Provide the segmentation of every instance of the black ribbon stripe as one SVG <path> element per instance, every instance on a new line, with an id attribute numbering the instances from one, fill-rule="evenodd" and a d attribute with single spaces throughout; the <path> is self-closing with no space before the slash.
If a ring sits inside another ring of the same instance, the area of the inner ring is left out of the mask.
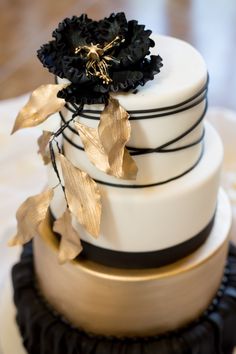
<path id="1" fill-rule="evenodd" d="M 130 252 L 113 250 L 97 246 L 94 245 L 81 239 L 81 242 L 83 249 L 78 258 L 88 259 L 103 265 L 118 268 L 137 269 L 152 268 L 165 266 L 175 262 L 189 255 L 200 247 L 207 239 L 213 227 L 216 213 L 216 211 L 213 216 L 207 224 L 201 231 L 194 235 L 189 239 L 176 245 L 159 250 L 140 252 Z M 51 210 L 51 225 L 53 225 L 55 218 Z M 61 237 L 57 234 L 58 238 Z"/>
<path id="2" fill-rule="evenodd" d="M 201 246 L 205 242 L 209 235 L 214 224 L 215 214 L 214 214 L 209 223 L 196 235 L 190 238 L 190 239 L 179 244 L 165 249 L 155 251 L 143 252 L 125 252 L 112 250 L 99 247 L 85 241 L 81 240 L 83 250 L 79 257 L 82 257 L 104 265 L 119 268 L 125 268 L 129 269 L 133 268 L 140 269 L 157 267 L 161 267 L 175 262 L 189 255 Z"/>
<path id="3" fill-rule="evenodd" d="M 162 149 L 156 148 L 152 149 L 132 148 L 128 148 L 129 152 L 130 150 L 130 155 L 134 156 L 147 154 L 152 153 L 166 153 L 180 151 L 188 148 L 193 147 L 197 145 L 202 141 L 203 141 L 205 134 L 205 129 L 203 129 L 202 135 L 195 141 L 186 145 L 178 147 L 179 148 L 166 149 L 160 148 Z M 65 140 L 71 144 L 73 146 L 78 149 L 82 151 L 84 151 L 84 148 L 73 141 L 63 132 L 62 134 Z M 132 151 L 133 149 L 138 151 Z"/>
<path id="4" fill-rule="evenodd" d="M 158 182 L 146 184 L 127 184 L 113 183 L 100 180 L 93 178 L 95 182 L 99 183 L 100 184 L 112 187 L 123 188 L 145 188 L 152 187 L 165 184 L 178 179 L 182 177 L 194 169 L 199 163 L 200 162 L 203 155 L 204 150 L 204 146 L 202 146 L 202 150 L 200 155 L 196 162 L 189 168 L 180 174 L 170 178 L 169 179 Z M 64 133 L 63 136 L 72 146 L 78 148 L 78 145 L 77 145 L 67 137 L 66 136 Z M 80 149 L 83 150 L 83 148 Z"/>
<path id="5" fill-rule="evenodd" d="M 189 148 L 194 146 L 198 144 L 203 140 L 205 131 L 203 129 L 203 132 L 201 136 L 195 141 L 184 146 L 182 146 L 170 149 L 164 149 L 167 147 L 177 142 L 182 139 L 193 131 L 197 128 L 204 118 L 208 107 L 207 101 L 206 101 L 204 109 L 199 119 L 189 128 L 178 136 L 163 144 L 155 148 L 139 148 L 127 146 L 126 147 L 130 152 L 130 154 L 134 156 L 158 152 L 159 153 L 174 152 Z M 75 147 L 81 150 L 84 150 L 84 148 L 73 142 L 68 138 L 64 132 L 63 131 L 63 135 L 65 139 Z M 67 129 L 68 129 L 73 133 L 78 136 L 79 136 L 79 134 L 77 130 L 70 125 L 68 125 Z M 63 112 L 59 112 L 61 119 L 63 123 L 66 123 L 66 121 L 62 113 Z"/>
<path id="6" fill-rule="evenodd" d="M 169 147 L 181 140 L 195 130 L 204 119 L 208 106 L 207 95 L 207 91 L 209 79 L 207 75 L 207 81 L 200 91 L 188 99 L 175 105 L 148 110 L 140 111 L 129 111 L 130 114 L 138 114 L 158 112 L 163 112 L 152 116 L 145 116 L 131 117 L 134 119 L 143 119 L 163 117 L 181 112 L 191 108 L 197 105 L 205 100 L 204 108 L 202 113 L 195 123 L 178 136 L 163 144 L 155 148 L 139 148 L 127 146 L 127 148 L 132 156 L 135 156 L 153 153 L 170 153 L 184 150 L 195 146 L 201 143 L 204 138 L 205 130 L 203 129 L 201 136 L 194 141 L 185 145 L 174 148 Z M 175 180 L 185 175 L 194 169 L 200 161 L 203 155 L 203 147 L 199 157 L 192 166 L 180 174 L 163 181 L 146 184 L 128 184 L 112 183 L 94 179 L 98 183 L 112 187 L 127 188 L 142 188 L 156 186 L 164 184 Z M 101 114 L 102 111 L 83 110 L 75 104 L 71 104 L 74 109 L 73 109 L 66 103 L 66 108 L 72 112 L 74 117 L 76 117 L 76 112 L 78 116 L 83 117 L 84 112 L 95 113 Z M 64 139 L 77 149 L 84 151 L 84 148 L 71 140 L 63 131 L 63 135 Z M 79 137 L 79 132 L 68 123 L 67 129 Z M 66 121 L 61 111 L 59 112 L 62 122 L 66 125 Z M 89 118 L 94 119 L 100 119 L 97 117 Z"/>
<path id="7" fill-rule="evenodd" d="M 191 127 L 181 134 L 175 138 L 164 144 L 158 147 L 154 148 L 139 148 L 126 146 L 130 150 L 131 150 L 133 155 L 137 155 L 146 153 L 159 152 L 171 152 L 180 150 L 191 147 L 201 142 L 204 136 L 204 132 L 201 137 L 194 142 L 185 146 L 172 149 L 168 150 L 164 150 L 164 148 L 169 146 L 180 140 L 184 137 L 190 133 L 200 124 L 204 117 L 206 113 L 208 104 L 206 99 L 205 106 L 203 112 L 200 117 Z M 181 110 L 161 114 L 154 117 L 153 118 L 163 117 L 164 116 L 181 112 L 184 110 L 189 109 L 198 104 L 202 102 L 207 96 L 207 90 L 209 79 L 209 75 L 208 75 L 206 83 L 200 91 L 190 98 L 178 104 L 172 106 L 159 108 L 150 110 L 140 111 L 129 111 L 129 113 L 157 112 L 161 111 L 168 110 L 179 107 L 181 107 Z M 78 105 L 72 104 L 76 110 L 72 110 L 68 104 L 66 104 L 66 108 L 73 112 L 74 116 L 77 111 L 80 117 L 84 117 L 83 112 L 95 112 L 101 114 L 103 111 L 97 111 L 81 110 L 81 107 L 76 107 Z M 188 107 L 182 107 L 183 106 L 199 97 L 201 95 L 200 99 L 194 102 Z M 68 129 L 70 129 L 74 134 L 79 135 L 76 129 L 75 129 L 70 125 L 68 125 Z M 63 122 L 66 123 L 66 121 L 62 113 L 60 111 L 60 115 Z M 144 119 L 141 117 L 133 117 L 133 119 Z M 94 119 L 99 119 L 99 115 L 98 117 L 88 117 Z M 150 117 L 145 116 L 145 119 Z M 202 97 L 202 92 L 204 94 Z M 69 141 L 69 139 L 66 140 Z"/>
<path id="8" fill-rule="evenodd" d="M 159 113 L 157 115 L 157 113 L 150 115 L 142 115 L 134 116 L 129 113 L 132 111 L 128 111 L 128 112 L 130 115 L 129 121 L 137 120 L 152 119 L 156 118 L 160 118 L 166 116 L 177 114 L 183 112 L 192 108 L 198 105 L 204 101 L 206 97 L 207 93 L 207 91 L 204 95 L 197 100 L 191 104 L 172 111 L 170 111 Z M 96 116 L 87 114 L 85 113 L 87 112 L 91 113 L 95 111 L 92 111 L 84 110 L 80 113 L 80 117 L 93 120 L 99 120 L 100 118 L 100 116 Z M 145 111 L 133 111 L 137 113 L 142 114 L 140 113 Z M 146 111 L 144 112 L 149 112 L 147 111 Z"/>
<path id="9" fill-rule="evenodd" d="M 95 182 L 99 183 L 100 184 L 112 187 L 121 188 L 130 188 L 134 189 L 145 188 L 153 187 L 163 185 L 170 182 L 174 181 L 184 176 L 193 170 L 199 163 L 200 162 L 204 152 L 204 147 L 203 145 L 201 153 L 197 161 L 189 168 L 182 173 L 180 174 L 163 181 L 146 184 L 125 184 L 113 183 L 100 180 L 93 178 Z"/>
<path id="10" fill-rule="evenodd" d="M 141 110 L 128 110 L 128 112 L 131 116 L 129 119 L 132 120 L 149 119 L 162 117 L 164 116 L 176 114 L 192 108 L 196 106 L 206 99 L 208 90 L 209 79 L 209 75 L 207 75 L 207 80 L 203 87 L 195 94 L 189 98 L 177 104 L 168 106 L 151 109 Z M 81 112 L 80 116 L 88 119 L 99 120 L 100 116 L 102 112 L 101 110 L 90 110 L 86 109 Z M 66 108 L 73 113 L 77 111 L 78 108 L 76 104 L 72 103 L 70 105 L 66 103 Z M 157 113 L 159 114 L 147 115 L 151 113 Z M 138 114 L 138 116 L 132 116 L 134 114 Z M 99 116 L 95 116 L 96 113 Z M 160 114 L 157 112 L 161 112 Z"/>
<path id="11" fill-rule="evenodd" d="M 153 149 L 146 148 L 142 148 L 126 147 L 129 148 L 130 150 L 134 150 L 138 152 L 146 153 L 159 152 L 165 148 L 179 141 L 188 135 L 197 128 L 204 118 L 208 107 L 208 102 L 206 101 L 204 109 L 201 115 L 197 121 L 189 128 L 185 131 L 173 139 L 165 143 L 160 146 Z M 180 150 L 181 148 L 178 147 L 178 148 L 171 149 L 171 152 Z M 165 150 L 165 152 L 168 152 L 168 150 Z M 203 138 L 204 134 L 202 137 Z"/>
<path id="12" fill-rule="evenodd" d="M 189 168 L 180 174 L 172 177 L 166 180 L 158 182 L 146 184 L 124 184 L 107 182 L 99 180 L 94 178 L 95 181 L 100 184 L 105 185 L 112 187 L 123 188 L 145 188 L 152 187 L 165 184 L 178 179 L 182 177 L 194 169 L 200 162 L 203 155 L 204 150 L 204 146 L 202 146 L 201 154 L 195 163 Z M 138 155 L 156 152 L 173 152 L 182 150 L 185 148 L 189 148 L 197 144 L 196 143 L 188 144 L 187 146 L 168 150 L 163 149 L 169 145 L 170 145 L 179 140 L 178 138 L 174 138 L 171 142 L 164 144 L 158 148 L 152 150 L 148 149 L 139 150 L 139 153 L 131 152 L 131 155 Z M 207 108 L 207 103 L 203 113 L 196 123 L 185 132 L 181 134 L 181 139 L 188 134 L 198 126 L 203 119 L 205 115 Z M 71 140 L 63 132 L 63 138 L 67 141 L 73 146 L 81 150 L 85 150 Z M 204 135 L 204 130 L 199 142 L 200 143 L 203 139 Z M 60 111 L 61 118 L 63 117 Z"/>
<path id="13" fill-rule="evenodd" d="M 201 137 L 195 141 L 185 146 L 169 149 L 163 150 L 167 147 L 177 142 L 182 139 L 189 134 L 196 128 L 197 128 L 204 118 L 208 107 L 208 103 L 207 100 L 206 100 L 203 112 L 202 113 L 198 119 L 192 126 L 182 133 L 173 139 L 155 148 L 139 148 L 127 146 L 127 149 L 131 151 L 131 155 L 137 155 L 150 153 L 157 152 L 172 152 L 185 149 L 193 146 L 201 142 L 204 136 L 204 133 L 202 133 Z M 70 125 L 68 125 L 68 129 L 72 132 L 77 135 L 79 135 L 78 131 Z M 63 112 L 59 112 L 63 123 L 66 123 L 66 121 L 62 113 Z M 75 147 L 77 147 L 82 150 L 78 145 L 74 144 Z M 67 141 L 70 142 L 70 140 L 67 136 Z M 80 115 L 81 117 L 81 112 Z"/>
<path id="14" fill-rule="evenodd" d="M 94 181 L 100 184 L 112 187 L 123 188 L 133 188 L 131 189 L 145 188 L 157 186 L 162 185 L 180 178 L 192 171 L 199 163 L 200 162 L 204 152 L 204 146 L 202 146 L 201 154 L 200 155 L 196 162 L 189 168 L 180 174 L 163 181 L 151 183 L 149 184 L 128 184 L 114 183 L 108 182 L 93 178 Z M 63 136 L 70 144 L 76 148 L 79 148 L 80 150 L 84 150 L 83 149 L 77 145 L 72 141 L 64 134 L 63 135 Z"/>

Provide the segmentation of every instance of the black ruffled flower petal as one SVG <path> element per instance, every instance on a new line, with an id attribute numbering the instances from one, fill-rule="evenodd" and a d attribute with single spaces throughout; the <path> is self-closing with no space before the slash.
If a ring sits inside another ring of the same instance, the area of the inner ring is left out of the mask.
<path id="1" fill-rule="evenodd" d="M 135 65 L 131 66 L 125 71 L 121 71 L 113 72 L 112 77 L 113 80 L 110 86 L 110 90 L 113 92 L 122 91 L 128 91 L 134 89 L 139 85 L 144 86 L 147 81 L 154 79 L 154 75 L 160 72 L 160 68 L 162 67 L 162 60 L 160 56 L 151 55 L 150 58 L 146 58 Z"/>
<path id="2" fill-rule="evenodd" d="M 154 46 L 155 44 L 153 40 L 148 37 L 153 33 L 149 30 L 145 30 L 145 25 L 139 25 L 138 22 L 133 20 L 134 21 L 129 21 L 128 26 L 127 38 L 123 47 L 118 54 L 117 57 L 121 62 L 121 64 L 125 67 L 140 60 L 150 53 L 149 48 Z"/>
<path id="3" fill-rule="evenodd" d="M 50 72 L 60 77 L 63 77 L 63 69 L 62 57 L 59 57 L 58 54 L 56 43 L 55 41 L 52 41 L 47 44 L 43 45 L 38 51 L 37 53 L 38 57 L 41 61 L 44 67 L 46 67 L 49 71 Z"/>
<path id="4" fill-rule="evenodd" d="M 124 13 L 119 13 L 115 14 L 111 14 L 109 17 L 99 21 L 96 26 L 94 34 L 95 34 L 97 41 L 95 42 L 100 43 L 107 43 L 111 41 L 117 36 L 121 36 L 125 38 L 126 36 L 128 23 Z"/>
<path id="5" fill-rule="evenodd" d="M 84 103 L 90 104 L 95 103 L 103 103 L 107 101 L 109 92 L 128 91 L 135 88 L 139 85 L 145 85 L 146 82 L 153 79 L 155 75 L 159 72 L 162 65 L 162 60 L 160 56 L 155 56 L 147 57 L 150 53 L 150 48 L 154 46 L 154 41 L 150 39 L 151 31 L 145 30 L 145 26 L 140 24 L 136 21 L 127 21 L 125 14 L 121 12 L 122 13 L 112 14 L 108 17 L 99 21 L 94 21 L 90 19 L 84 14 L 79 17 L 66 18 L 53 33 L 54 40 L 42 46 L 38 51 L 38 56 L 42 63 L 53 74 L 70 81 L 71 85 L 59 92 L 58 96 L 63 98 L 67 101 L 79 104 Z"/>
<path id="6" fill-rule="evenodd" d="M 143 74 L 141 71 L 133 70 L 135 71 L 129 70 L 125 70 L 127 71 L 118 71 L 113 73 L 112 76 L 112 83 L 110 86 L 111 91 L 115 92 L 120 91 L 128 91 L 135 88 L 139 85 L 139 83 L 143 78 Z"/>
<path id="7" fill-rule="evenodd" d="M 52 36 L 54 37 L 57 44 L 60 48 L 65 50 L 69 55 L 68 50 L 70 50 L 73 54 L 73 49 L 80 45 L 85 45 L 91 43 L 92 39 L 93 21 L 88 18 L 86 14 L 83 14 L 79 17 L 74 16 L 71 18 L 66 18 L 63 22 L 59 23 L 58 28 L 53 32 Z"/>
<path id="8" fill-rule="evenodd" d="M 154 78 L 154 76 L 160 72 L 160 68 L 164 65 L 162 63 L 162 59 L 159 55 L 157 56 L 152 55 L 151 54 L 150 59 L 145 58 L 143 62 L 141 62 L 140 67 L 140 69 L 143 73 L 143 77 L 142 81 L 139 82 L 140 85 L 145 85 L 147 81 L 155 79 Z"/>
<path id="9" fill-rule="evenodd" d="M 74 103 L 80 106 L 80 105 L 91 104 L 106 104 L 108 103 L 109 95 L 108 90 L 103 92 L 99 91 L 95 91 L 93 86 L 89 85 L 83 85 L 79 86 L 74 84 L 71 84 L 62 90 L 58 92 L 58 97 L 61 98 L 65 99 L 67 102 Z"/>

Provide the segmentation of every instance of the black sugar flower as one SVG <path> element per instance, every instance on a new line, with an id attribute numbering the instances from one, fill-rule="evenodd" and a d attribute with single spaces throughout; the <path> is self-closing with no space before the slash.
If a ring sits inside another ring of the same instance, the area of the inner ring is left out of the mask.
<path id="1" fill-rule="evenodd" d="M 159 72 L 162 65 L 162 60 L 160 56 L 151 55 L 147 57 L 150 53 L 150 47 L 154 46 L 154 41 L 150 39 L 151 31 L 145 30 L 145 26 L 140 24 L 136 21 L 127 21 L 124 13 L 111 14 L 109 17 L 99 21 L 94 21 L 90 19 L 84 14 L 79 17 L 66 18 L 53 33 L 54 40 L 42 46 L 38 52 L 38 56 L 42 63 L 51 72 L 59 77 L 68 79 L 71 83 L 70 85 L 58 93 L 59 97 L 63 98 L 67 101 L 79 104 L 106 103 L 108 98 L 109 92 L 128 91 L 135 88 L 139 85 L 143 85 L 148 81 L 153 79 L 155 74 Z"/>

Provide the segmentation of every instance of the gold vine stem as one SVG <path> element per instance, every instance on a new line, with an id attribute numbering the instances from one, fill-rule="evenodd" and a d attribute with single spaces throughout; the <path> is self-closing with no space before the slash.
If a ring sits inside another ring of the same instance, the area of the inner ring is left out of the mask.
<path id="1" fill-rule="evenodd" d="M 57 148 L 59 153 L 62 153 L 61 149 L 57 140 L 57 138 L 60 134 L 64 133 L 63 132 L 75 118 L 78 114 L 83 108 L 83 104 L 81 104 L 77 111 L 72 115 L 72 118 L 65 123 L 54 133 L 53 134 L 49 142 L 49 149 L 51 162 L 53 167 L 54 171 L 55 172 L 59 182 L 57 186 L 59 185 L 61 186 L 68 208 L 68 204 L 65 192 L 65 189 L 62 183 L 61 179 L 57 166 L 55 154 L 53 144 L 53 142 L 56 142 Z"/>

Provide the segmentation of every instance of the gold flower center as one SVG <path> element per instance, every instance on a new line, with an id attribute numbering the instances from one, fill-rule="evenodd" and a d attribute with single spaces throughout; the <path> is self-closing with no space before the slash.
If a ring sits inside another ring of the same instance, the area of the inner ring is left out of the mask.
<path id="1" fill-rule="evenodd" d="M 96 76 L 100 78 L 104 84 L 109 84 L 112 80 L 109 75 L 108 68 L 111 64 L 109 63 L 117 61 L 114 57 L 110 55 L 106 55 L 106 52 L 111 49 L 118 45 L 124 41 L 120 36 L 116 36 L 114 39 L 103 47 L 99 44 L 95 44 L 91 43 L 91 45 L 79 46 L 75 48 L 75 54 L 80 54 L 83 58 L 85 53 L 88 60 L 86 64 L 86 76 Z"/>
<path id="2" fill-rule="evenodd" d="M 100 45 L 98 44 L 94 45 L 92 42 L 90 46 L 86 46 L 78 47 L 75 49 L 75 54 L 77 54 L 82 50 L 84 50 L 87 54 L 87 58 L 90 60 L 100 60 L 100 57 L 104 55 L 104 50 L 98 46 Z"/>

